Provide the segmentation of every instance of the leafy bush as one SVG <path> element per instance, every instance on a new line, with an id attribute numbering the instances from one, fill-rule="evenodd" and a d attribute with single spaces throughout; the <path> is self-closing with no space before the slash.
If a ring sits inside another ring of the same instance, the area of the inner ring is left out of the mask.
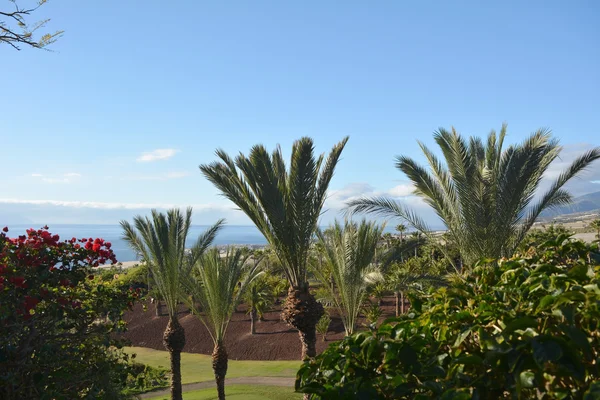
<path id="1" fill-rule="evenodd" d="M 363 312 L 365 316 L 366 322 L 368 326 L 373 327 L 376 325 L 379 319 L 383 315 L 383 311 L 377 302 L 371 302 L 367 301 L 363 306 Z"/>
<path id="2" fill-rule="evenodd" d="M 439 289 L 428 296 L 411 298 L 412 310 L 407 316 L 388 320 L 374 332 L 361 332 L 332 345 L 314 360 L 306 361 L 299 371 L 296 387 L 303 392 L 316 394 L 325 399 L 363 398 L 380 399 L 599 399 L 600 311 L 600 265 L 597 259 L 598 247 L 570 240 L 568 235 L 561 235 L 522 256 L 479 264 L 463 281 L 451 287 Z"/>
<path id="3" fill-rule="evenodd" d="M 168 373 L 170 372 L 166 369 L 158 367 L 158 368 L 134 362 L 130 365 L 131 371 L 127 378 L 127 383 L 123 393 L 130 395 L 134 395 L 169 386 Z"/>
<path id="4" fill-rule="evenodd" d="M 328 332 L 331 321 L 329 314 L 326 311 L 321 317 L 319 320 L 316 325 L 316 329 L 317 333 L 321 334 L 322 336 L 323 341 L 326 341 L 326 336 Z"/>
<path id="5" fill-rule="evenodd" d="M 122 343 L 112 335 L 124 329 L 123 313 L 139 296 L 134 290 L 124 290 L 104 283 L 92 274 L 92 268 L 109 260 L 116 262 L 110 243 L 98 239 L 71 239 L 60 242 L 58 235 L 53 235 L 45 228 L 38 230 L 29 229 L 27 233 L 16 238 L 6 237 L 7 227 L 0 234 L 0 399 L 57 399 L 70 398 L 119 399 L 129 372 L 128 355 L 121 351 Z"/>

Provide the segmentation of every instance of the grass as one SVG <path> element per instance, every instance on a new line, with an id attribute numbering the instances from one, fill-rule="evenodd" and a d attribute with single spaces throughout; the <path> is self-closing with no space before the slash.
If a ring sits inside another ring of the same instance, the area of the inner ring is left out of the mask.
<path id="1" fill-rule="evenodd" d="M 272 386 L 230 385 L 225 387 L 227 399 L 252 400 L 296 400 L 302 398 L 302 394 L 294 393 L 292 388 Z M 185 400 L 209 400 L 218 399 L 216 389 L 214 388 L 209 388 L 189 392 L 185 392 L 184 396 Z M 150 398 L 153 400 L 169 399 L 169 395 Z"/>
<path id="2" fill-rule="evenodd" d="M 260 376 L 267 377 L 295 377 L 296 373 L 301 365 L 301 361 L 238 361 L 230 359 L 228 365 L 227 378 Z M 182 384 L 215 380 L 212 368 L 212 360 L 210 356 L 199 354 L 181 353 Z M 136 356 L 135 361 L 155 367 L 162 367 L 166 369 L 170 369 L 169 352 L 139 347 L 127 347 L 125 350 L 130 354 L 135 352 Z"/>

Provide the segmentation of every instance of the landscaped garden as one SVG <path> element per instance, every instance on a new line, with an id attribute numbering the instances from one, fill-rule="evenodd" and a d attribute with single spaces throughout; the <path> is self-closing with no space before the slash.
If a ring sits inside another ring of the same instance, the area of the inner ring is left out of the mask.
<path id="1" fill-rule="evenodd" d="M 238 247 L 219 249 L 212 245 L 225 221 L 218 221 L 197 238 L 191 248 L 186 246 L 193 210 L 173 209 L 121 222 L 124 238 L 140 257 L 141 265 L 126 271 L 94 269 L 99 265 L 116 261 L 110 243 L 98 238 L 60 238 L 45 227 L 11 237 L 8 227 L 0 234 L 0 324 L 2 331 L 0 390 L 1 398 L 90 398 L 115 399 L 141 395 L 145 398 L 240 399 L 350 398 L 411 399 L 600 399 L 599 338 L 600 304 L 599 245 L 573 240 L 568 231 L 554 226 L 538 232 L 531 229 L 542 211 L 571 201 L 563 185 L 600 157 L 600 148 L 584 154 L 565 170 L 545 192 L 539 193 L 539 181 L 561 150 L 546 131 L 539 130 L 522 144 L 503 149 L 505 128 L 483 141 L 477 138 L 465 139 L 452 130 L 434 134 L 445 162 L 422 146 L 428 169 L 407 157 L 398 157 L 397 166 L 413 182 L 416 193 L 433 208 L 448 229 L 434 233 L 420 216 L 403 204 L 383 197 L 351 199 L 346 213 L 379 216 L 403 220 L 392 236 L 381 223 L 348 218 L 323 230 L 318 224 L 330 182 L 348 138 L 343 140 L 327 155 L 315 156 L 313 140 L 305 137 L 295 142 L 287 165 L 279 148 L 271 153 L 259 145 L 233 159 L 223 151 L 216 152 L 220 161 L 200 166 L 201 173 L 252 220 L 270 244 L 260 252 Z"/>

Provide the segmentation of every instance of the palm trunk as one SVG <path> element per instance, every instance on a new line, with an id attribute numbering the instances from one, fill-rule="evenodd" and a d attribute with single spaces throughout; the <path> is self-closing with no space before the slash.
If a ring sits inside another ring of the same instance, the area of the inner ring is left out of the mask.
<path id="1" fill-rule="evenodd" d="M 256 315 L 257 313 L 255 308 L 253 306 L 250 313 L 251 331 L 251 335 L 252 335 L 256 334 L 255 325 Z"/>
<path id="2" fill-rule="evenodd" d="M 157 300 L 156 303 L 155 315 L 158 316 L 162 315 L 161 314 L 161 304 L 159 300 Z"/>
<path id="3" fill-rule="evenodd" d="M 181 369 L 181 352 L 185 344 L 185 332 L 183 327 L 179 323 L 176 316 L 171 316 L 168 324 L 163 336 L 163 344 L 170 353 L 171 371 L 171 400 L 182 400 Z"/>
<path id="4" fill-rule="evenodd" d="M 395 297 L 395 314 L 397 318 L 400 314 L 400 295 L 399 291 L 395 291 L 394 293 Z"/>
<path id="5" fill-rule="evenodd" d="M 212 355 L 212 364 L 216 382 L 217 386 L 218 398 L 220 400 L 225 400 L 225 379 L 228 367 L 228 355 L 225 346 L 223 342 L 218 342 L 215 346 Z"/>
<path id="6" fill-rule="evenodd" d="M 401 309 L 400 310 L 403 315 L 405 311 L 404 296 L 403 292 L 400 292 Z"/>
<path id="7" fill-rule="evenodd" d="M 294 288 L 290 287 L 285 303 L 282 310 L 282 318 L 284 321 L 298 330 L 302 346 L 302 359 L 316 357 L 316 325 L 324 312 L 323 306 L 314 297 L 309 291 L 308 283 L 305 283 L 302 288 Z"/>

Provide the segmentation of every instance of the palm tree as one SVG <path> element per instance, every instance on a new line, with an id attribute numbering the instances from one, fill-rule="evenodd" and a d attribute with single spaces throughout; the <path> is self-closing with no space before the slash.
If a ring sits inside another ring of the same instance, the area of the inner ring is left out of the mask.
<path id="1" fill-rule="evenodd" d="M 354 331 L 357 319 L 365 298 L 367 286 L 378 270 L 372 263 L 376 247 L 381 236 L 383 228 L 363 220 L 359 225 L 348 220 L 343 227 L 337 221 L 331 226 L 332 234 L 327 237 L 319 230 L 317 235 L 325 250 L 325 258 L 334 280 L 336 289 L 330 288 L 331 296 L 344 325 L 346 335 L 351 335 Z M 327 287 L 328 277 L 319 269 L 314 272 Z"/>
<path id="2" fill-rule="evenodd" d="M 449 131 L 441 129 L 433 135 L 445 159 L 445 165 L 423 143 L 419 144 L 429 164 L 429 171 L 409 157 L 403 156 L 397 158 L 396 167 L 406 174 L 415 186 L 415 193 L 431 206 L 444 223 L 453 240 L 459 245 L 462 257 L 468 265 L 482 258 L 496 258 L 512 255 L 514 251 L 543 210 L 569 203 L 572 197 L 562 186 L 600 157 L 600 148 L 592 149 L 579 157 L 550 184 L 549 189 L 535 200 L 542 178 L 550 165 L 559 155 L 561 148 L 548 130 L 541 129 L 534 133 L 521 144 L 503 148 L 507 125 L 503 125 L 499 135 L 492 131 L 488 137 L 485 146 L 480 138 L 472 137 L 467 141 L 453 129 Z M 384 197 L 358 199 L 348 203 L 350 212 L 368 212 L 386 216 L 402 218 L 419 231 L 431 236 L 426 223 L 413 211 L 404 205 Z"/>
<path id="3" fill-rule="evenodd" d="M 248 314 L 250 315 L 251 327 L 251 335 L 256 334 L 255 326 L 256 320 L 264 320 L 263 317 L 264 313 L 271 303 L 271 294 L 269 290 L 268 283 L 265 279 L 255 279 L 249 286 L 245 292 L 243 297 L 245 302 L 248 306 Z"/>
<path id="4" fill-rule="evenodd" d="M 186 281 L 186 287 L 192 298 L 187 300 L 188 304 L 206 327 L 214 343 L 214 349 L 212 355 L 212 362 L 218 393 L 219 400 L 225 399 L 225 380 L 228 364 L 228 357 L 224 341 L 227 328 L 236 305 L 250 283 L 260 272 L 257 264 L 247 262 L 249 254 L 243 254 L 242 250 L 228 249 L 226 256 L 222 258 L 218 249 L 211 249 L 198 261 Z M 203 315 L 195 307 L 196 299 L 202 307 Z"/>
<path id="5" fill-rule="evenodd" d="M 282 319 L 299 331 L 302 348 L 302 357 L 314 357 L 316 353 L 316 325 L 324 311 L 322 306 L 309 291 L 307 268 L 312 238 L 317 228 L 318 221 L 336 165 L 348 138 L 345 138 L 332 149 L 327 159 L 322 155 L 315 159 L 313 140 L 305 137 L 295 142 L 292 149 L 290 166 L 286 166 L 279 146 L 270 155 L 263 145 L 257 145 L 252 148 L 248 157 L 240 153 L 234 160 L 222 150 L 217 150 L 217 155 L 222 161 L 200 166 L 201 171 L 220 191 L 249 217 L 265 237 L 278 256 L 290 286 L 287 298 L 282 311 Z"/>
<path id="6" fill-rule="evenodd" d="M 396 227 L 396 232 L 397 230 L 400 234 L 400 240 L 402 243 L 403 239 L 403 233 L 407 231 L 407 228 L 405 224 L 398 224 Z"/>
<path id="7" fill-rule="evenodd" d="M 194 264 L 212 243 L 216 235 L 223 225 L 223 220 L 219 221 L 200 236 L 190 251 L 186 252 L 186 241 L 191 224 L 192 209 L 188 208 L 184 215 L 177 209 L 171 209 L 164 214 L 152 209 L 152 218 L 136 216 L 133 225 L 126 221 L 120 221 L 123 232 L 123 238 L 136 253 L 141 255 L 148 266 L 154 279 L 154 284 L 166 306 L 169 317 L 169 321 L 163 336 L 163 344 L 170 353 L 171 371 L 171 398 L 177 400 L 182 399 L 180 355 L 185 343 L 185 331 L 178 321 L 177 310 L 178 303 L 185 297 L 182 282 L 182 278 L 186 276 Z"/>
<path id="8" fill-rule="evenodd" d="M 589 224 L 589 226 L 597 231 L 597 237 L 600 241 L 600 219 L 596 219 Z"/>
<path id="9" fill-rule="evenodd" d="M 431 260 L 422 264 L 417 258 L 412 258 L 407 261 L 398 265 L 389 272 L 385 278 L 387 286 L 394 292 L 395 298 L 395 315 L 398 316 L 405 313 L 404 304 L 404 295 L 406 291 L 426 285 L 433 286 L 440 286 L 446 283 L 443 276 L 436 271 L 429 269 L 424 266 L 431 266 Z"/>

